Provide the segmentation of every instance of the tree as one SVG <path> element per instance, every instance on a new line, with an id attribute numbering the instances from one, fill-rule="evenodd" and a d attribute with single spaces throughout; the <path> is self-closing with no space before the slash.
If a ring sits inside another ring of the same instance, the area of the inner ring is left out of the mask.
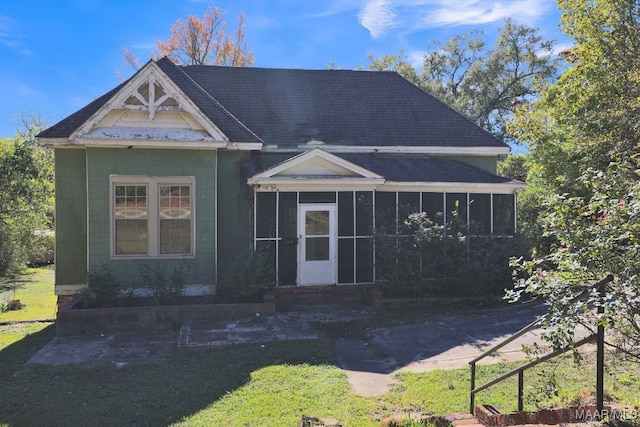
<path id="1" fill-rule="evenodd" d="M 51 151 L 38 145 L 34 137 L 42 128 L 42 123 L 38 118 L 31 117 L 23 119 L 23 129 L 19 130 L 15 138 L 0 140 L 0 200 L 0 273 L 1 278 L 18 272 L 23 268 L 39 242 L 37 232 L 53 229 L 53 202 L 54 198 L 53 181 L 53 156 Z"/>
<path id="2" fill-rule="evenodd" d="M 640 358 L 640 187 L 638 179 L 640 172 L 640 129 L 637 125 L 640 107 L 640 6 L 635 0 L 561 0 L 563 30 L 575 39 L 575 46 L 568 53 L 571 63 L 556 84 L 544 90 L 538 101 L 519 106 L 512 129 L 515 135 L 531 147 L 528 193 L 538 194 L 536 223 L 546 243 L 536 246 L 533 260 L 518 260 L 515 265 L 521 274 L 511 298 L 542 297 L 553 313 L 552 322 L 562 333 L 555 335 L 556 342 L 571 341 L 574 325 L 583 324 L 593 328 L 596 322 L 607 326 L 615 336 L 615 345 L 629 355 Z M 578 285 L 595 282 L 609 274 L 616 276 L 603 299 L 592 294 L 591 304 L 567 305 Z M 594 320 L 592 305 L 604 306 L 605 314 Z"/>
<path id="3" fill-rule="evenodd" d="M 228 33 L 225 19 L 225 13 L 216 7 L 210 7 L 202 18 L 191 15 L 185 20 L 179 19 L 171 26 L 171 35 L 166 41 L 158 40 L 157 45 L 157 52 L 151 55 L 155 58 L 166 56 L 178 65 L 212 65 L 235 66 L 251 66 L 254 62 L 253 53 L 246 48 L 245 34 L 244 13 L 239 14 L 238 26 L 232 33 Z M 141 63 L 129 49 L 123 48 L 124 61 L 130 66 L 137 70 Z"/>
<path id="4" fill-rule="evenodd" d="M 430 51 L 425 56 L 422 70 L 419 74 L 407 61 L 402 52 L 397 55 L 386 55 L 379 59 L 370 56 L 370 70 L 395 70 L 487 130 L 504 140 L 514 142 L 512 135 L 507 130 L 506 123 L 518 104 L 536 97 L 541 89 L 556 77 L 558 59 L 552 56 L 554 42 L 543 38 L 536 29 L 523 25 L 514 25 L 511 20 L 506 20 L 493 47 L 489 48 L 483 38 L 483 33 L 478 31 L 453 37 L 445 43 L 433 42 Z"/>

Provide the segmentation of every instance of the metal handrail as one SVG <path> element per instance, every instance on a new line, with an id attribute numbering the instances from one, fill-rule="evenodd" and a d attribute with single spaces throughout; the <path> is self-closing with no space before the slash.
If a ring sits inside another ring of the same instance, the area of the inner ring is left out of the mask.
<path id="1" fill-rule="evenodd" d="M 540 357 L 508 372 L 476 388 L 475 384 L 476 370 L 476 364 L 481 360 L 493 354 L 497 351 L 535 328 L 550 316 L 550 313 L 547 314 L 537 319 L 514 334 L 491 348 L 479 356 L 469 362 L 471 371 L 470 412 L 473 416 L 474 412 L 475 394 L 488 388 L 516 374 L 519 374 L 518 389 L 518 412 L 523 410 L 524 371 L 552 358 L 590 342 L 598 339 L 598 374 L 597 399 L 598 408 L 601 409 L 602 405 L 602 395 L 603 381 L 602 377 L 604 330 L 601 326 L 598 326 L 598 333 L 582 339 L 572 345 L 569 345 Z M 614 279 L 614 275 L 609 275 L 593 285 L 589 286 L 572 299 L 569 304 L 574 303 L 582 299 L 589 294 L 592 289 L 597 288 L 602 296 L 605 285 Z"/>

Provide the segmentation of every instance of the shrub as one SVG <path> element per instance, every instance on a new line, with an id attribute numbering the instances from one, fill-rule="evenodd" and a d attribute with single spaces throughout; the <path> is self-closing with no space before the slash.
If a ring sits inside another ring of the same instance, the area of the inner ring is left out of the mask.
<path id="1" fill-rule="evenodd" d="M 179 297 L 183 296 L 186 284 L 190 271 L 190 267 L 183 263 L 176 265 L 169 276 L 165 265 L 158 263 L 154 269 L 145 264 L 145 272 L 142 277 L 143 287 L 151 292 L 153 296 L 161 304 L 166 304 L 175 302 Z"/>
<path id="2" fill-rule="evenodd" d="M 234 260 L 221 263 L 218 286 L 218 297 L 221 302 L 261 302 L 265 292 L 269 291 L 275 284 L 275 269 L 270 254 L 265 250 L 259 250 L 255 251 L 251 250 L 244 255 L 236 258 Z"/>
<path id="3" fill-rule="evenodd" d="M 388 296 L 423 297 L 429 294 L 442 293 L 471 296 L 492 293 L 502 293 L 511 282 L 512 271 L 509 265 L 509 258 L 519 253 L 521 245 L 519 237 L 508 237 L 483 235 L 478 224 L 469 224 L 454 215 L 447 219 L 446 225 L 435 222 L 424 213 L 415 213 L 408 216 L 403 225 L 404 235 L 398 235 L 380 230 L 376 233 L 376 274 Z"/>
<path id="4" fill-rule="evenodd" d="M 87 304 L 91 306 L 101 307 L 117 305 L 117 301 L 122 291 L 120 281 L 107 265 L 102 266 L 87 273 L 87 287 L 83 293 Z"/>

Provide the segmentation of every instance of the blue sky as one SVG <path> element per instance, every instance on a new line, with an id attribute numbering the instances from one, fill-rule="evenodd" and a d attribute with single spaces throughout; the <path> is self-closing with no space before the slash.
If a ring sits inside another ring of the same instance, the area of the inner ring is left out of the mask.
<path id="1" fill-rule="evenodd" d="M 34 114 L 43 118 L 51 125 L 82 107 L 119 83 L 118 70 L 127 77 L 133 72 L 124 65 L 121 49 L 128 46 L 145 62 L 155 47 L 155 41 L 169 37 L 171 25 L 178 19 L 193 15 L 201 16 L 211 4 L 225 11 L 229 28 L 235 28 L 240 11 L 246 14 L 246 40 L 255 57 L 255 67 L 324 69 L 330 64 L 349 69 L 368 66 L 368 55 L 394 54 L 403 49 L 408 58 L 417 65 L 433 40 L 445 41 L 455 35 L 478 29 L 492 37 L 507 17 L 538 28 L 546 38 L 557 40 L 559 45 L 567 46 L 571 41 L 558 30 L 559 14 L 555 0 L 258 0 L 245 1 L 221 0 L 216 2 L 189 0 L 14 0 L 1 2 L 0 13 L 0 138 L 15 136 L 16 116 Z"/>

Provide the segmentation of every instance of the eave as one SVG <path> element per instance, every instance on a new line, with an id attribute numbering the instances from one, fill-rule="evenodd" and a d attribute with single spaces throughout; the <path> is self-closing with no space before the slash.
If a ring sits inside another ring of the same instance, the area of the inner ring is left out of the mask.
<path id="1" fill-rule="evenodd" d="M 263 151 L 268 152 L 296 153 L 308 151 L 311 148 L 321 148 L 323 151 L 338 154 L 344 153 L 353 154 L 374 153 L 385 154 L 424 154 L 438 156 L 496 156 L 509 154 L 511 150 L 509 146 L 497 147 L 469 147 L 447 146 L 368 146 L 334 145 L 327 144 L 317 145 L 309 145 L 303 144 L 296 147 L 288 146 L 265 145 Z"/>

